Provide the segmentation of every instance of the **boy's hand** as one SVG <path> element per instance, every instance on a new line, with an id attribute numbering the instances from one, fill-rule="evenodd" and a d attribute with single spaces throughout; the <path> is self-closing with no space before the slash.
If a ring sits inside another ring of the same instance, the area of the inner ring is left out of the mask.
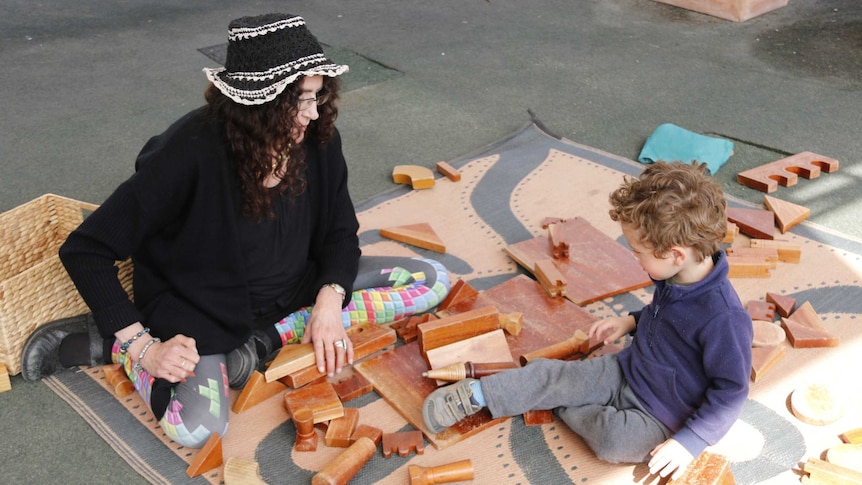
<path id="1" fill-rule="evenodd" d="M 609 344 L 625 335 L 635 328 L 635 319 L 630 315 L 622 317 L 610 317 L 594 322 L 591 326 L 589 332 L 590 341 L 596 341 L 601 339 L 604 344 Z"/>
<path id="2" fill-rule="evenodd" d="M 680 443 L 673 439 L 669 439 L 652 449 L 650 454 L 652 457 L 648 464 L 651 474 L 659 473 L 661 477 L 666 477 L 673 472 L 672 479 L 679 479 L 683 474 L 687 466 L 695 458 Z"/>

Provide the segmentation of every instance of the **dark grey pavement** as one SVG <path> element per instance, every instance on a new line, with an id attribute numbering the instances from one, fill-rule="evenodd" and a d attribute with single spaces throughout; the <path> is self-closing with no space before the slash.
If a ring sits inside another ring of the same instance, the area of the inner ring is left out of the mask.
<path id="1" fill-rule="evenodd" d="M 860 187 L 862 180 L 862 1 L 790 1 L 790 5 L 744 23 L 729 22 L 647 0 L 563 0 L 313 1 L 58 1 L 0 0 L 0 212 L 50 192 L 99 204 L 132 170 L 134 158 L 144 141 L 202 102 L 206 80 L 200 69 L 217 65 L 200 50 L 225 44 L 228 21 L 238 16 L 276 11 L 301 14 L 336 59 L 350 64 L 339 123 L 351 172 L 351 189 L 356 202 L 391 188 L 391 167 L 405 163 L 429 166 L 465 154 L 508 135 L 529 121 L 528 108 L 555 134 L 628 158 L 636 158 L 647 136 L 663 122 L 735 141 L 736 153 L 717 174 L 728 192 L 756 203 L 763 195 L 735 184 L 735 173 L 801 151 L 812 151 L 841 160 L 841 170 L 775 193 L 778 197 L 812 208 L 812 222 L 862 238 Z M 15 376 L 12 391 L 0 394 L 0 483 L 144 483 L 64 402 L 41 384 L 28 385 Z"/>

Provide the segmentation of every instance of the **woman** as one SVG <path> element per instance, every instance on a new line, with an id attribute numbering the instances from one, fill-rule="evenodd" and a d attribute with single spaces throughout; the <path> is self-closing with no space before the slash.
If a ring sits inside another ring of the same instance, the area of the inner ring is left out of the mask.
<path id="1" fill-rule="evenodd" d="M 332 376 L 353 360 L 353 349 L 345 328 L 366 321 L 383 323 L 432 308 L 445 297 L 449 285 L 446 271 L 438 262 L 408 258 L 360 257 L 356 215 L 347 189 L 347 169 L 335 124 L 338 77 L 349 68 L 330 62 L 301 17 L 281 14 L 241 18 L 231 22 L 225 68 L 204 70 L 211 83 L 206 92 L 207 105 L 189 113 L 144 146 L 136 162 L 136 171 L 70 236 L 60 250 L 61 260 L 93 313 L 83 318 L 66 319 L 40 327 L 26 342 L 22 359 L 22 374 L 26 380 L 38 380 L 62 367 L 120 362 L 140 394 L 148 403 L 168 435 L 183 446 L 202 447 L 212 432 L 227 432 L 228 387 L 242 387 L 262 360 L 285 343 L 313 342 L 318 369 Z M 134 263 L 134 304 L 120 286 L 114 263 L 130 255 Z M 364 302 L 388 301 L 385 310 Z"/>

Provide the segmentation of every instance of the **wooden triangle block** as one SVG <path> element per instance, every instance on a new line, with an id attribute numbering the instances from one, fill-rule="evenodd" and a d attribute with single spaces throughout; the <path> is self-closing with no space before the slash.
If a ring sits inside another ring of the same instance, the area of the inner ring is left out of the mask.
<path id="1" fill-rule="evenodd" d="M 810 327 L 825 330 L 821 319 L 814 309 L 810 302 L 806 301 L 790 315 L 790 318 L 797 322 L 804 324 Z"/>
<path id="2" fill-rule="evenodd" d="M 775 304 L 776 310 L 781 317 L 788 317 L 795 308 L 796 300 L 795 298 L 775 293 L 767 292 L 766 295 L 766 301 Z"/>
<path id="3" fill-rule="evenodd" d="M 439 313 L 443 310 L 456 309 L 461 306 L 465 306 L 470 307 L 479 295 L 478 291 L 462 279 L 459 278 L 452 287 L 444 300 L 440 303 L 435 311 Z"/>
<path id="4" fill-rule="evenodd" d="M 839 345 L 840 339 L 820 328 L 812 327 L 804 323 L 801 323 L 790 318 L 782 318 L 782 326 L 786 331 L 788 339 L 794 348 L 834 347 Z"/>
<path id="5" fill-rule="evenodd" d="M 782 343 L 776 345 L 764 347 L 756 347 L 752 348 L 752 359 L 751 380 L 756 381 L 775 365 L 775 364 L 786 353 L 786 346 Z"/>
<path id="6" fill-rule="evenodd" d="M 292 344 L 288 345 L 284 345 L 265 371 L 265 379 L 268 384 L 301 369 L 314 365 L 316 364 L 313 344 Z"/>
<path id="7" fill-rule="evenodd" d="M 442 241 L 427 222 L 416 224 L 380 229 L 380 235 L 383 237 L 440 253 L 446 253 L 446 248 Z"/>
<path id="8" fill-rule="evenodd" d="M 774 239 L 775 219 L 774 214 L 768 210 L 728 207 L 727 210 L 727 219 L 731 222 L 736 224 L 741 232 L 755 238 L 764 239 Z"/>
<path id="9" fill-rule="evenodd" d="M 217 467 L 222 465 L 223 461 L 222 446 L 222 442 L 220 434 L 214 432 L 189 465 L 186 472 L 189 477 L 195 477 L 207 472 Z"/>
<path id="10" fill-rule="evenodd" d="M 784 233 L 810 216 L 810 209 L 790 202 L 784 201 L 764 194 L 764 204 L 766 208 L 773 212 L 775 222 L 782 234 Z"/>
<path id="11" fill-rule="evenodd" d="M 263 374 L 258 371 L 254 371 L 251 377 L 233 405 L 232 410 L 235 413 L 240 413 L 275 395 L 286 391 L 287 386 L 279 381 L 267 383 Z"/>

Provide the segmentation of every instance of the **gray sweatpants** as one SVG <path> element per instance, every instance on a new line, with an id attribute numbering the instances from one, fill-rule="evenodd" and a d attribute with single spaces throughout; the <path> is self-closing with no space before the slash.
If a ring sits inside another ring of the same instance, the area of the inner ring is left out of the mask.
<path id="1" fill-rule="evenodd" d="M 670 430 L 644 410 L 625 379 L 615 355 L 607 355 L 583 361 L 568 361 L 537 359 L 522 368 L 504 371 L 481 379 L 481 388 L 493 418 L 518 415 L 531 410 L 553 410 L 569 427 L 581 437 L 601 460 L 616 463 L 634 463 L 648 461 L 650 451 L 671 436 Z"/>

